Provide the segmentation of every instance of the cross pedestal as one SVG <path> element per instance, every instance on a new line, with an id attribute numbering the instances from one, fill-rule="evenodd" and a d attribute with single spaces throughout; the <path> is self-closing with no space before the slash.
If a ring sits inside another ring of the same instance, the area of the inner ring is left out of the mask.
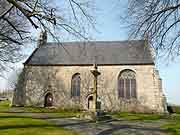
<path id="1" fill-rule="evenodd" d="M 98 114 L 97 110 L 98 112 L 97 107 L 97 79 L 98 77 L 101 73 L 98 71 L 97 66 L 98 65 L 94 64 L 94 68 L 95 69 L 91 70 L 92 75 L 93 73 L 94 80 L 93 93 L 92 91 L 93 95 L 93 107 L 92 111 L 96 114 Z"/>
<path id="2" fill-rule="evenodd" d="M 92 103 L 91 107 L 93 108 L 89 108 L 89 110 L 84 112 L 80 117 L 86 119 L 93 120 L 91 121 L 96 121 L 96 122 L 100 120 L 100 121 L 103 120 L 109 119 L 110 117 L 106 115 L 105 114 L 102 110 L 101 112 L 100 106 L 98 109 L 97 106 L 98 102 L 97 101 L 97 96 L 98 98 L 97 92 L 98 94 L 97 89 L 97 81 L 98 77 L 101 73 L 98 70 L 98 68 L 96 64 L 94 64 L 94 68 L 91 71 L 91 72 L 93 75 L 94 80 L 92 81 L 94 81 L 92 93 Z"/>

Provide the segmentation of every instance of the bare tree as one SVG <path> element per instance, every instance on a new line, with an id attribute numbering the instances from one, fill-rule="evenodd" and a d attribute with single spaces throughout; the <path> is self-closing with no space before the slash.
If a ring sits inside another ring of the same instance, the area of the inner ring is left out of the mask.
<path id="1" fill-rule="evenodd" d="M 129 23 L 130 23 L 131 29 L 130 37 L 136 38 L 145 37 L 147 33 L 148 35 L 149 40 L 159 56 L 163 55 L 164 56 L 176 56 L 180 55 L 180 29 L 179 25 L 180 21 L 180 1 L 178 0 L 129 0 L 128 7 L 128 17 L 126 16 Z"/>
<path id="2" fill-rule="evenodd" d="M 62 37 L 65 32 L 73 36 L 77 37 L 81 39 L 88 39 L 88 34 L 86 30 L 90 26 L 94 27 L 94 21 L 93 17 L 89 14 L 92 6 L 92 3 L 86 0 L 65 0 L 61 1 L 51 0 L 1 0 L 0 3 L 0 61 L 0 72 L 6 69 L 7 64 L 12 63 L 19 61 L 21 57 L 20 52 L 23 46 L 24 48 L 26 43 L 31 39 L 31 31 L 46 30 L 54 39 L 59 41 L 60 36 L 57 39 L 57 31 L 62 31 Z"/>
<path id="3" fill-rule="evenodd" d="M 22 68 L 18 68 L 18 69 L 13 70 L 7 78 L 8 82 L 7 83 L 7 88 L 12 89 L 10 90 L 14 90 L 16 88 L 19 78 L 20 75 L 22 71 Z"/>

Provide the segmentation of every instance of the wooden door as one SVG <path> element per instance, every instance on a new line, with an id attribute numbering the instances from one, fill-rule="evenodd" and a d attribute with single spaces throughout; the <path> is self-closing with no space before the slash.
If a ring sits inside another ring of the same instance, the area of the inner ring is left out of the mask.
<path id="1" fill-rule="evenodd" d="M 47 93 L 49 94 L 46 94 L 45 99 L 45 105 L 43 106 L 47 107 L 51 107 L 53 104 L 53 95 L 51 93 Z"/>
<path id="2" fill-rule="evenodd" d="M 89 110 L 93 110 L 93 96 L 90 96 L 88 99 L 88 108 Z"/>

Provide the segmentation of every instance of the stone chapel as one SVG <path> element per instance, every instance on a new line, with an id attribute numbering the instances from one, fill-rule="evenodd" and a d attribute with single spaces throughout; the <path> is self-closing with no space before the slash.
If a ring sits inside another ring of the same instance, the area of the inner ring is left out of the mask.
<path id="1" fill-rule="evenodd" d="M 24 65 L 23 73 L 19 82 L 20 87 L 15 90 L 14 97 L 12 105 L 17 106 L 57 107 L 67 109 L 75 109 L 86 110 L 91 108 L 92 92 L 93 82 L 92 75 L 90 71 L 93 67 L 94 62 L 98 65 L 98 69 L 101 74 L 98 78 L 98 83 L 97 87 L 98 91 L 98 101 L 100 104 L 100 109 L 107 111 L 143 112 L 151 112 L 164 113 L 166 110 L 166 101 L 162 87 L 162 81 L 157 70 L 156 70 L 151 48 L 147 40 L 108 41 L 100 41 L 78 42 L 62 42 L 64 43 L 47 42 L 47 36 L 46 32 L 42 32 L 38 41 L 37 47 L 25 62 Z"/>

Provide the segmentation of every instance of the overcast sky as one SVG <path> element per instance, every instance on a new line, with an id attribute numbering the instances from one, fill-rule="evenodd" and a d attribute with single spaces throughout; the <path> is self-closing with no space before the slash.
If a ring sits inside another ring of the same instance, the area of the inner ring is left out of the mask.
<path id="1" fill-rule="evenodd" d="M 126 3 L 125 2 L 121 0 L 121 3 L 116 4 L 118 3 L 114 2 L 119 0 L 95 0 L 97 1 L 95 4 L 97 8 L 97 22 L 97 30 L 100 32 L 95 32 L 91 34 L 94 40 L 127 40 L 128 37 L 127 28 L 123 28 L 123 27 L 119 20 L 119 15 L 123 14 Z M 162 60 L 158 60 L 156 66 L 160 73 L 163 83 L 163 90 L 166 96 L 169 103 L 179 104 L 180 106 L 180 97 L 179 99 L 180 93 L 180 78 L 179 80 L 180 72 L 180 58 L 178 58 L 174 61 L 171 61 L 169 64 L 165 61 L 161 59 Z M 1 88 L 6 86 L 6 82 L 1 79 L 1 82 L 0 86 Z M 23 66 L 21 65 L 16 65 L 16 67 Z M 32 51 L 32 48 L 30 52 L 29 50 L 29 55 Z"/>

